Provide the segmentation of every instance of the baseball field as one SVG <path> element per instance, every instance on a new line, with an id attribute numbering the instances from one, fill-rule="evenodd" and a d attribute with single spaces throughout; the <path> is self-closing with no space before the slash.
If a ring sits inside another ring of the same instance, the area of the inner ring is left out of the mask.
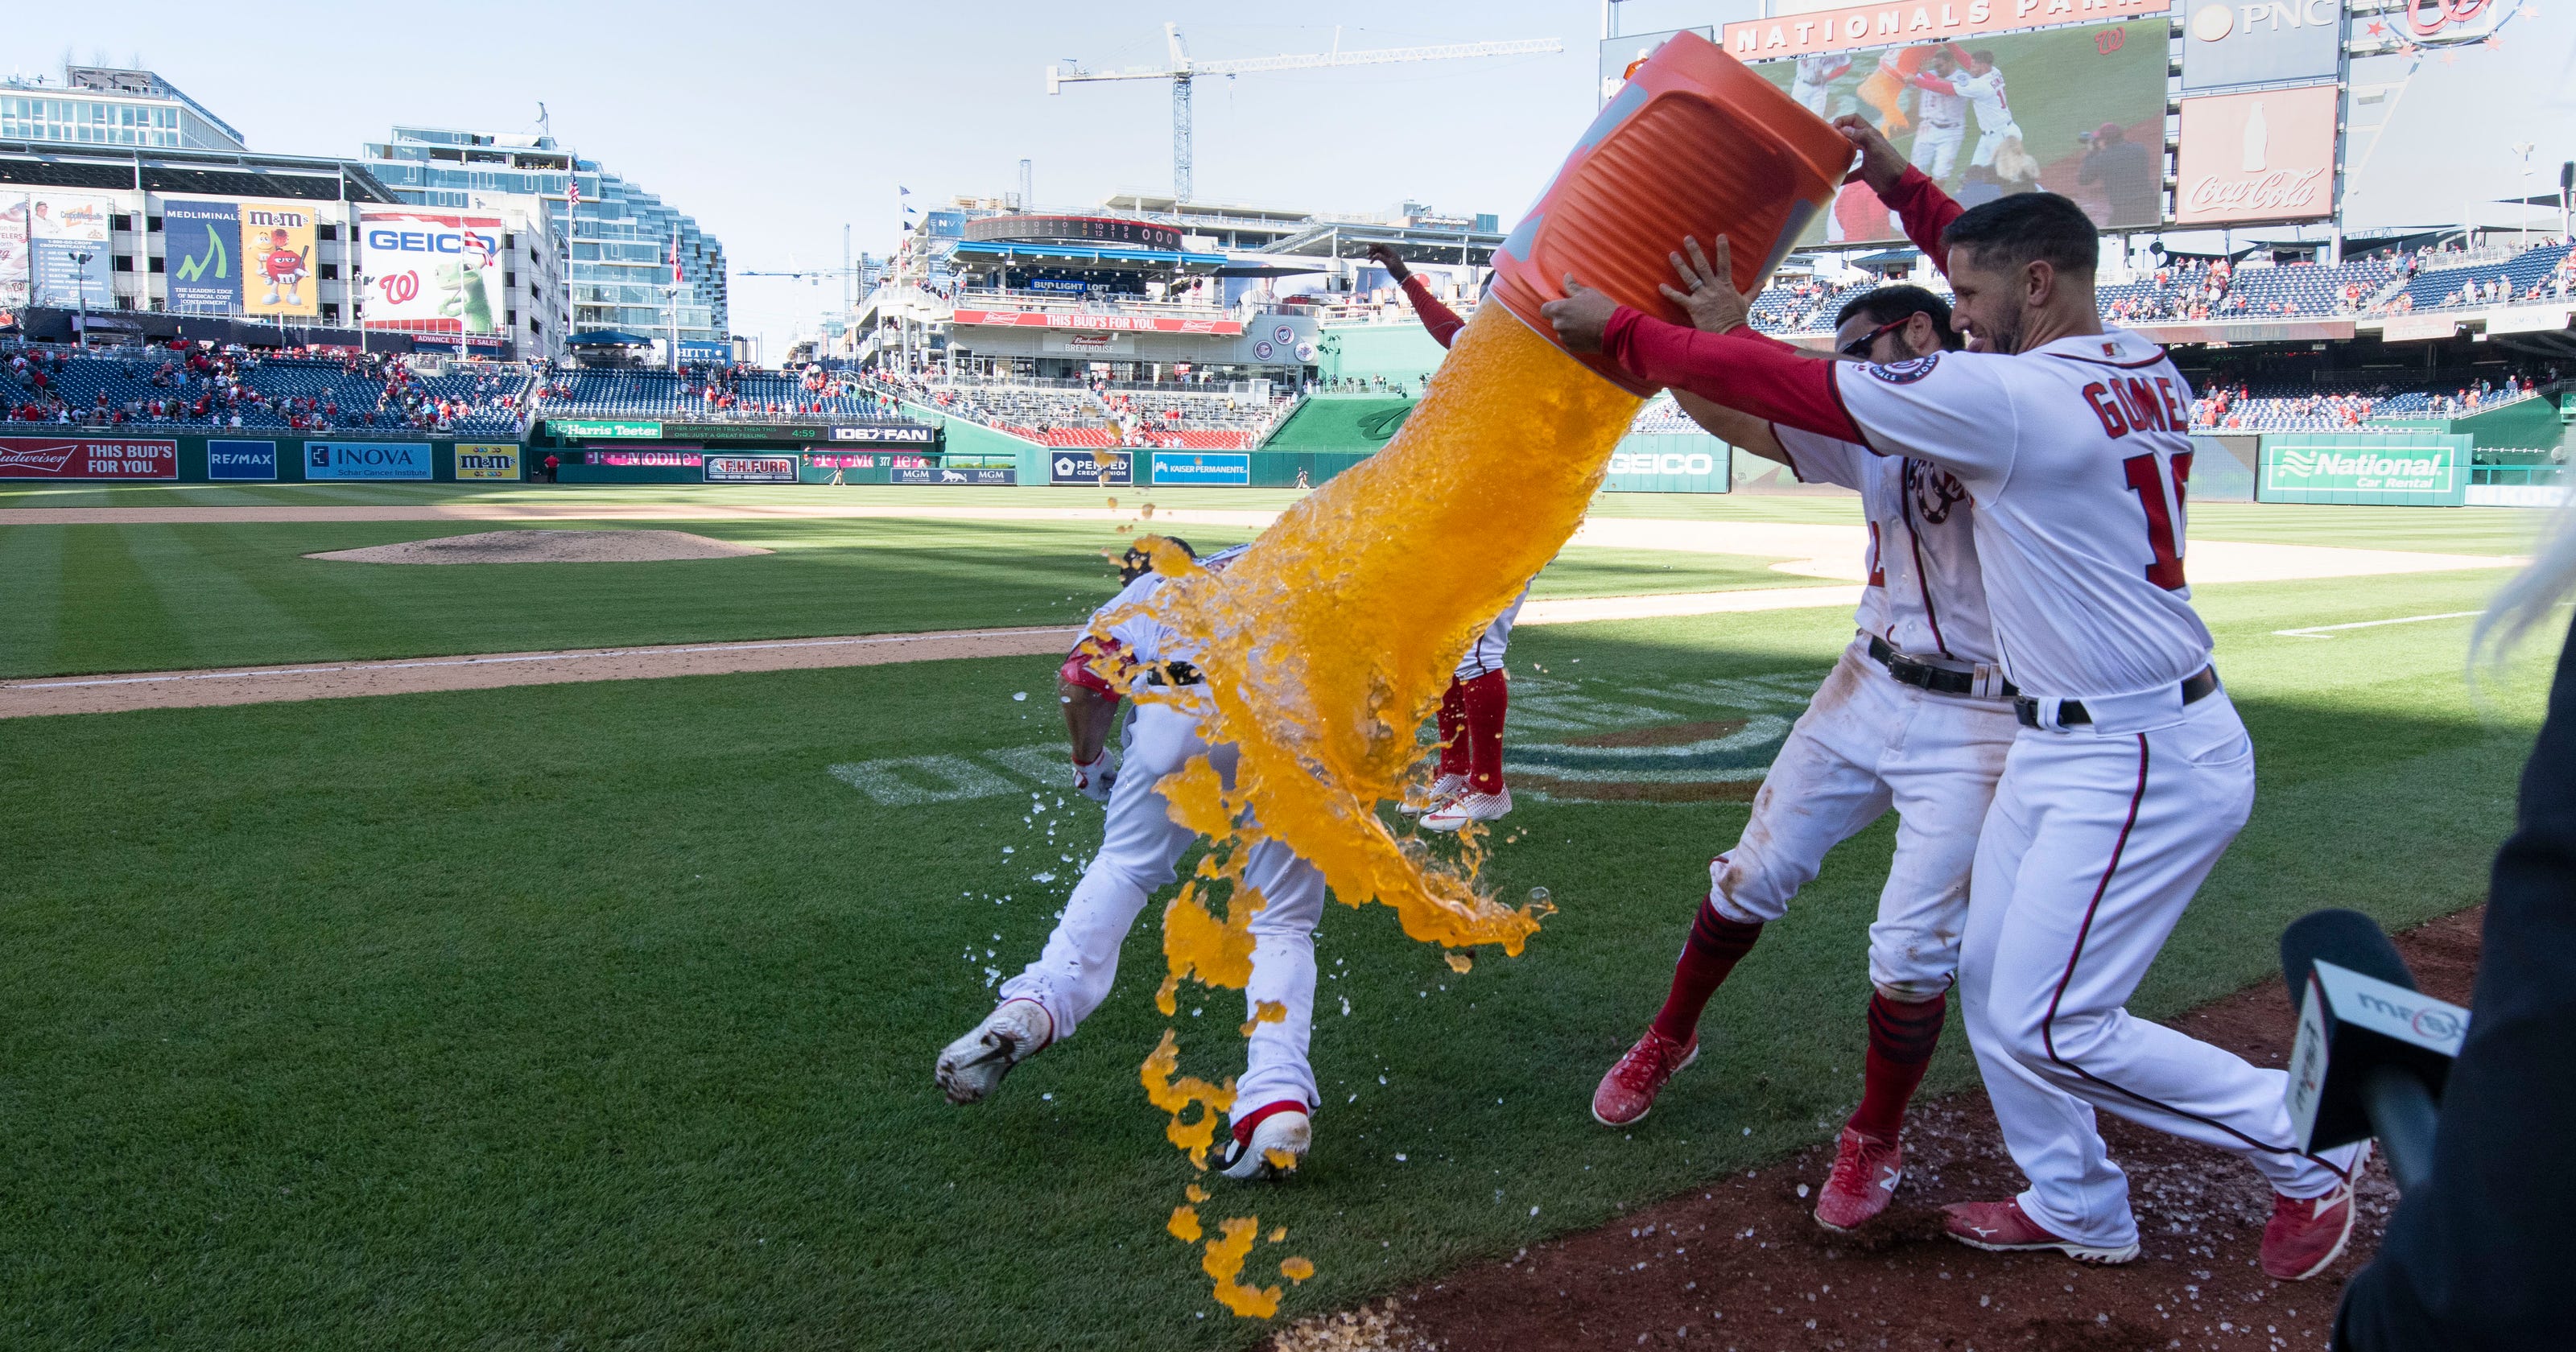
<path id="1" fill-rule="evenodd" d="M 1079 1036 L 1022 1066 L 993 1103 L 952 1109 L 930 1084 L 933 1055 L 988 1010 L 994 981 L 1033 955 L 1098 832 L 1099 808 L 1063 788 L 1048 634 L 1015 656 L 161 708 L 144 680 L 121 712 L 42 715 L 9 704 L 45 684 L 177 670 L 1076 624 L 1114 588 L 1103 550 L 1164 524 L 1203 546 L 1248 538 L 1287 493 L 981 490 L 779 490 L 307 487 L 0 491 L 0 1332 L 0 1344 L 41 1348 L 1238 1348 L 1273 1330 L 1228 1316 L 1164 1221 L 1189 1175 L 1135 1079 L 1159 1033 L 1156 933 L 1140 925 L 1116 994 Z M 1523 955 L 1453 972 L 1380 909 L 1329 911 L 1319 937 L 1317 1147 L 1302 1175 L 1206 1207 L 1287 1228 L 1246 1270 L 1258 1282 L 1291 1252 L 1314 1260 L 1280 1322 L 1351 1305 L 1785 1156 L 1830 1135 L 1859 1092 L 1863 938 L 1893 837 L 1888 821 L 1844 847 L 1711 1006 L 1709 1050 L 1632 1132 L 1605 1131 L 1584 1110 L 1593 1083 L 1655 1008 L 1712 854 L 1732 842 L 1767 754 L 1850 633 L 1845 582 L 1781 568 L 1859 531 L 1841 500 L 1614 497 L 1537 587 L 1542 601 L 1816 589 L 1815 603 L 1588 621 L 1577 604 L 1514 637 L 1511 750 L 1519 807 L 1484 876 L 1507 899 L 1544 886 L 1559 909 Z M 2467 679 L 2469 621 L 2540 523 L 2510 511 L 2195 506 L 2191 543 L 2255 576 L 2195 588 L 2261 762 L 2258 806 L 2133 1006 L 2164 1016 L 2270 972 L 2280 925 L 2317 905 L 2352 905 L 2395 927 L 2476 903 L 2541 706 L 2543 654 Z M 527 526 L 678 529 L 771 552 L 683 562 L 387 566 L 304 558 L 317 552 Z M 1238 1008 L 1182 1004 L 1183 1068 L 1214 1076 L 1236 1063 Z M 1954 1025 L 1929 1090 L 1974 1083 Z M 1638 753 L 1686 742 L 1712 748 L 1674 764 Z"/>

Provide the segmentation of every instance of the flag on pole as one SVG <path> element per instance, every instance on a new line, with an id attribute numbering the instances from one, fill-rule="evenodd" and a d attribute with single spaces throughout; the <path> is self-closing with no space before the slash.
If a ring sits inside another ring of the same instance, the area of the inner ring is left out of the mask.
<path id="1" fill-rule="evenodd" d="M 577 208 L 581 200 L 581 192 L 577 173 L 568 177 L 566 193 L 568 210 Z"/>
<path id="2" fill-rule="evenodd" d="M 681 285 L 683 281 L 680 253 L 680 235 L 675 225 L 670 254 L 671 268 L 671 282 L 676 287 Z"/>

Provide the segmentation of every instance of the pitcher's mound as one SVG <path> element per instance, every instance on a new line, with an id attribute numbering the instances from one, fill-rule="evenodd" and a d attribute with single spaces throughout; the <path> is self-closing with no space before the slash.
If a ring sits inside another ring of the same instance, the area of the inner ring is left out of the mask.
<path id="1" fill-rule="evenodd" d="M 670 530 L 561 530 L 527 529 L 486 532 L 306 555 L 314 559 L 391 564 L 571 563 L 676 561 L 768 554 L 771 550 Z"/>

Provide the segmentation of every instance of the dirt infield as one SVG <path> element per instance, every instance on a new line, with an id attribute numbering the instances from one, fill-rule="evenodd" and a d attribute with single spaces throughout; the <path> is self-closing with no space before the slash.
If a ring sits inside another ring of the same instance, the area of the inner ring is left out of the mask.
<path id="1" fill-rule="evenodd" d="M 569 530 L 527 529 L 485 532 L 310 554 L 303 557 L 330 561 L 403 565 L 554 563 L 618 563 L 698 560 L 770 554 L 771 550 L 673 530 Z"/>
<path id="2" fill-rule="evenodd" d="M 2397 1197 L 2377 1164 L 2364 1183 L 2360 1227 L 2347 1254 L 2324 1276 L 2304 1283 L 2274 1282 L 2255 1263 L 2271 1197 L 2255 1172 L 2219 1153 L 2103 1115 L 2104 1136 L 2130 1179 L 2142 1229 L 2142 1257 L 2123 1268 L 2091 1269 L 2054 1256 L 1974 1252 L 1939 1235 L 1941 1204 L 2010 1195 L 2022 1180 L 2001 1147 L 1984 1094 L 1971 1092 L 1919 1107 L 1908 1126 L 1909 1174 L 1888 1214 L 1859 1234 L 1835 1236 L 1812 1221 L 1813 1192 L 1832 1162 L 1825 1147 L 1640 1210 L 1604 1228 L 1555 1241 L 1405 1293 L 1365 1313 L 1312 1320 L 1274 1336 L 1271 1352 L 1526 1351 L 1563 1348 L 1853 1349 L 2132 1352 L 2170 1348 L 2318 1349 L 2326 1346 L 2341 1284 L 2370 1258 Z M 2285 1063 L 2296 1021 L 2278 978 L 2174 1019 L 2172 1025 L 2270 1066 Z M 2465 1004 L 2473 986 L 2483 908 L 2429 923 L 2396 939 L 2426 993 Z"/>
<path id="3" fill-rule="evenodd" d="M 1071 626 L 447 656 L 394 660 L 33 678 L 0 683 L 0 718 L 242 704 L 496 688 L 523 685 L 747 673 L 1003 656 L 1061 655 L 1080 631 Z M 1774 589 L 1532 601 L 1519 619 L 1526 625 L 1805 608 L 1847 608 L 1857 603 L 1857 587 L 1786 587 Z"/>

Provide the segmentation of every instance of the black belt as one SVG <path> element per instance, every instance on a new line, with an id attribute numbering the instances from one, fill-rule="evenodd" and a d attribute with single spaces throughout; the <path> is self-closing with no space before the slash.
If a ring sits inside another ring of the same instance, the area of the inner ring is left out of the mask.
<path id="1" fill-rule="evenodd" d="M 2183 680 L 2179 685 L 2181 701 L 2186 706 L 2197 702 L 2215 692 L 2220 684 L 2213 667 L 2204 667 L 2201 671 Z M 2086 725 L 2092 722 L 2091 715 L 2079 701 L 2069 699 L 2059 703 L 2058 726 Z M 2039 720 L 2039 700 L 2029 697 L 2016 698 L 2017 720 L 2024 726 L 2036 728 L 2042 726 Z"/>
<path id="2" fill-rule="evenodd" d="M 1868 648 L 1869 657 L 1883 666 L 1891 677 L 1899 682 L 1938 693 L 1963 696 L 1976 695 L 1976 673 L 1938 666 L 1907 656 L 1876 636 L 1870 636 Z M 2009 698 L 2019 693 L 2009 682 L 1998 681 L 1993 694 Z"/>
<path id="3" fill-rule="evenodd" d="M 1178 660 L 1159 664 L 1148 670 L 1145 678 L 1148 684 L 1159 686 L 1189 686 L 1202 684 L 1206 681 L 1204 675 L 1190 663 Z"/>

